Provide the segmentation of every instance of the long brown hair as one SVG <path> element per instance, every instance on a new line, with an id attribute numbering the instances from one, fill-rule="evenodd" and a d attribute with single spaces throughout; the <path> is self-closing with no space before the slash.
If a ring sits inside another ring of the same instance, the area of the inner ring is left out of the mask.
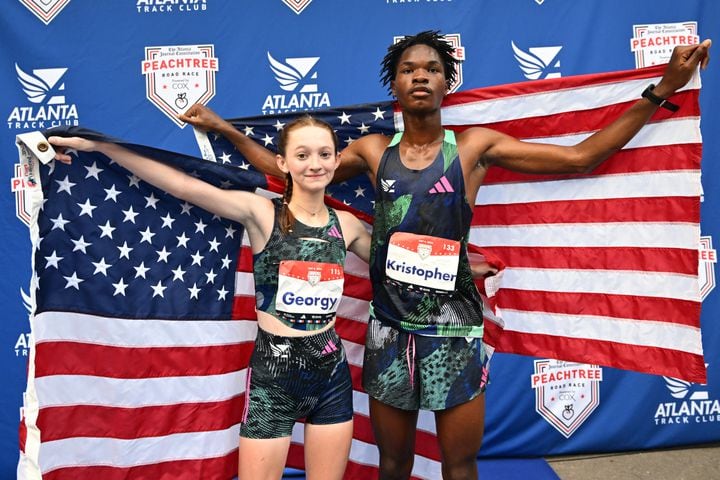
<path id="1" fill-rule="evenodd" d="M 312 126 L 326 129 L 331 135 L 335 152 L 337 155 L 339 141 L 335 132 L 328 123 L 305 114 L 288 123 L 281 131 L 278 146 L 278 153 L 285 158 L 288 139 L 291 132 L 302 127 Z M 291 231 L 295 221 L 294 216 L 290 210 L 288 205 L 292 197 L 293 189 L 293 181 L 290 173 L 286 173 L 286 186 L 283 195 L 282 205 L 279 216 L 279 225 L 282 233 L 286 234 Z"/>

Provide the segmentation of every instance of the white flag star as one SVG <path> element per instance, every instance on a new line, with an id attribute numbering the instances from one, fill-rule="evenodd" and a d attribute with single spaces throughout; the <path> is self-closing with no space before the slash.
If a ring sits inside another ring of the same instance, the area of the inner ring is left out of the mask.
<path id="1" fill-rule="evenodd" d="M 283 129 L 285 125 L 285 123 L 281 123 L 278 119 L 274 125 L 274 126 L 276 129 L 276 131 L 279 131 Z"/>
<path id="2" fill-rule="evenodd" d="M 364 122 L 362 122 L 360 127 L 357 127 L 361 134 L 367 134 L 369 131 L 370 127 L 365 125 Z"/>
<path id="3" fill-rule="evenodd" d="M 384 119 L 384 115 L 385 111 L 380 110 L 380 109 L 378 106 L 375 112 L 373 112 L 374 118 L 375 116 L 374 120 L 380 120 Z"/>
<path id="4" fill-rule="evenodd" d="M 141 237 L 140 243 L 146 242 L 150 244 L 152 244 L 152 239 L 156 234 L 150 231 L 149 225 L 144 231 L 138 232 L 140 233 L 142 238 Z"/>
<path id="5" fill-rule="evenodd" d="M 129 284 L 125 284 L 123 279 L 121 278 L 119 282 L 115 283 L 112 284 L 115 289 L 113 296 L 115 296 L 119 294 L 125 296 L 125 291 Z"/>
<path id="6" fill-rule="evenodd" d="M 53 250 L 51 256 L 45 258 L 47 262 L 46 267 L 54 266 L 57 270 L 59 268 L 58 263 L 59 261 L 63 259 L 63 257 L 57 256 L 56 250 Z"/>
<path id="7" fill-rule="evenodd" d="M 62 180 L 55 180 L 57 184 L 58 182 L 59 187 L 57 193 L 59 193 L 63 191 L 66 191 L 70 196 L 71 194 L 71 188 L 77 184 L 74 183 L 69 181 L 69 175 L 65 175 L 67 176 Z"/>
<path id="8" fill-rule="evenodd" d="M 187 248 L 187 242 L 188 242 L 190 238 L 186 236 L 184 232 L 181 235 L 176 237 L 178 241 L 178 247 L 182 246 L 183 247 Z"/>
<path id="9" fill-rule="evenodd" d="M 138 266 L 136 267 L 132 267 L 136 270 L 135 278 L 141 277 L 145 279 L 146 279 L 146 272 L 150 270 L 151 269 L 144 266 L 144 262 L 140 262 L 142 263 Z"/>
<path id="10" fill-rule="evenodd" d="M 79 283 L 83 282 L 84 280 L 77 277 L 77 273 L 73 272 L 72 276 L 68 277 L 67 276 L 63 276 L 63 277 L 67 282 L 65 289 L 72 287 L 79 291 Z"/>
<path id="11" fill-rule="evenodd" d="M 157 284 L 152 286 L 151 287 L 153 291 L 153 297 L 159 296 L 163 298 L 164 298 L 164 290 L 168 288 L 163 286 L 162 285 L 160 279 Z"/>
<path id="12" fill-rule="evenodd" d="M 81 210 L 78 216 L 87 215 L 91 218 L 92 218 L 92 214 L 93 210 L 98 207 L 91 204 L 89 198 L 88 198 L 84 204 L 79 204 L 81 203 L 76 204 L 81 208 Z"/>
<path id="13" fill-rule="evenodd" d="M 156 252 L 158 255 L 158 262 L 163 262 L 167 263 L 168 258 L 171 252 L 167 250 L 165 246 L 163 246 L 162 250 Z"/>
<path id="14" fill-rule="evenodd" d="M 231 224 L 229 226 L 225 228 L 226 233 L 225 238 L 234 238 L 234 234 L 236 231 Z"/>
<path id="15" fill-rule="evenodd" d="M 225 258 L 221 259 L 222 263 L 222 268 L 225 269 L 229 268 L 231 264 L 232 261 L 226 253 Z"/>
<path id="16" fill-rule="evenodd" d="M 215 236 L 212 241 L 209 242 L 209 247 L 210 245 L 209 251 L 214 251 L 219 253 L 218 247 L 222 244 L 215 239 Z"/>
<path id="17" fill-rule="evenodd" d="M 218 300 L 225 300 L 227 293 L 229 293 L 229 291 L 225 290 L 224 286 L 219 290 L 217 290 L 218 296 Z"/>
<path id="18" fill-rule="evenodd" d="M 119 251 L 120 249 L 120 254 L 119 258 L 123 258 L 124 257 L 128 259 L 129 261 L 129 254 L 133 249 L 132 247 L 128 247 L 127 242 L 124 242 L 123 245 L 118 247 Z"/>
<path id="19" fill-rule="evenodd" d="M 104 257 L 102 257 L 99 262 L 92 262 L 92 263 L 95 267 L 95 272 L 94 270 L 93 274 L 102 273 L 103 276 L 107 276 L 107 269 L 112 265 L 106 263 Z"/>
<path id="20" fill-rule="evenodd" d="M 346 123 L 350 124 L 350 119 L 351 115 L 348 115 L 344 112 L 342 112 L 342 115 L 337 117 L 341 121 L 341 125 L 345 124 Z"/>
<path id="21" fill-rule="evenodd" d="M 131 205 L 128 210 L 121 210 L 125 217 L 123 221 L 124 222 L 128 222 L 128 221 L 134 224 L 135 224 L 135 217 L 140 214 L 135 212 L 134 211 L 132 205 Z"/>
<path id="22" fill-rule="evenodd" d="M 201 262 L 204 257 L 205 256 L 200 255 L 200 253 L 198 249 L 194 255 L 190 255 L 193 260 L 191 265 L 195 265 L 196 264 L 199 266 L 201 266 Z"/>
<path id="23" fill-rule="evenodd" d="M 179 280 L 184 282 L 184 275 L 186 272 L 182 269 L 180 265 L 178 265 L 178 266 L 175 270 L 171 270 L 173 274 L 173 281 L 175 280 Z"/>
<path id="24" fill-rule="evenodd" d="M 161 228 L 167 228 L 165 227 L 172 229 L 172 225 L 175 220 L 174 218 L 170 216 L 169 212 L 163 217 L 161 217 L 163 223 Z"/>
<path id="25" fill-rule="evenodd" d="M 104 170 L 97 167 L 97 162 L 92 162 L 94 163 L 90 166 L 84 166 L 84 167 L 87 171 L 88 172 L 85 177 L 86 179 L 92 177 L 96 179 L 97 180 L 99 180 L 99 173 L 103 171 Z"/>
<path id="26" fill-rule="evenodd" d="M 207 283 L 210 284 L 214 284 L 215 278 L 218 275 L 214 273 L 214 269 L 211 269 L 211 271 L 205 274 L 207 278 Z"/>
<path id="27" fill-rule="evenodd" d="M 196 230 L 195 233 L 201 232 L 199 233 L 204 233 L 205 229 L 207 226 L 208 225 L 204 224 L 202 220 L 200 220 L 196 223 L 193 224 L 196 226 Z"/>
<path id="28" fill-rule="evenodd" d="M 101 232 L 100 238 L 106 237 L 106 236 L 111 239 L 113 238 L 113 232 L 116 228 L 110 225 L 109 219 L 108 221 L 106 221 L 105 225 L 98 225 L 102 233 Z"/>
<path id="29" fill-rule="evenodd" d="M 54 219 L 50 219 L 54 226 L 50 229 L 53 230 L 58 228 L 64 231 L 64 225 L 71 222 L 63 219 L 62 214 L 58 214 L 58 215 L 59 216 Z"/>
<path id="30" fill-rule="evenodd" d="M 149 208 L 157 209 L 156 205 L 159 200 L 160 199 L 155 198 L 153 193 L 151 192 L 150 196 L 146 197 L 144 197 L 146 201 L 146 208 L 151 207 Z"/>
<path id="31" fill-rule="evenodd" d="M 91 243 L 85 242 L 84 237 L 85 236 L 81 236 L 78 240 L 72 240 L 71 238 L 71 241 L 75 246 L 72 251 L 77 251 L 79 250 L 86 254 L 87 254 L 86 249 L 87 247 L 92 245 Z"/>
<path id="32" fill-rule="evenodd" d="M 181 214 L 186 214 L 190 215 L 190 210 L 191 210 L 193 206 L 187 202 L 184 202 L 181 206 Z"/>
<path id="33" fill-rule="evenodd" d="M 139 186 L 140 178 L 133 174 L 131 175 L 129 175 L 128 178 L 129 186 L 139 188 Z"/>
<path id="34" fill-rule="evenodd" d="M 226 153 L 227 152 L 223 152 L 223 153 L 220 157 L 221 159 L 223 164 L 230 163 L 231 163 L 231 155 Z"/>
<path id="35" fill-rule="evenodd" d="M 267 134 L 266 134 L 264 138 L 263 137 L 264 146 L 269 146 L 267 145 L 273 144 L 273 137 L 272 137 Z"/>
<path id="36" fill-rule="evenodd" d="M 106 200 L 110 199 L 114 201 L 113 202 L 117 203 L 117 197 L 121 192 L 115 189 L 115 185 L 113 184 L 110 189 L 103 189 L 106 193 L 105 201 Z"/>
<path id="37" fill-rule="evenodd" d="M 249 137 L 254 135 L 254 127 L 247 126 L 245 127 L 244 128 L 244 134 Z"/>
<path id="38" fill-rule="evenodd" d="M 188 289 L 190 293 L 190 297 L 191 299 L 193 298 L 197 299 L 199 298 L 198 295 L 201 290 L 198 288 L 197 287 L 196 283 L 194 283 L 192 287 Z"/>

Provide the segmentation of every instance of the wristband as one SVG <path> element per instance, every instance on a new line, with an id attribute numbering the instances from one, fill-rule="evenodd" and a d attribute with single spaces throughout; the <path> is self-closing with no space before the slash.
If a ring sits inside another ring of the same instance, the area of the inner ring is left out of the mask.
<path id="1" fill-rule="evenodd" d="M 641 97 L 648 99 L 649 101 L 658 106 L 674 112 L 679 111 L 679 106 L 676 104 L 669 102 L 669 101 L 658 96 L 653 93 L 653 89 L 655 88 L 655 84 L 651 84 L 642 92 Z"/>

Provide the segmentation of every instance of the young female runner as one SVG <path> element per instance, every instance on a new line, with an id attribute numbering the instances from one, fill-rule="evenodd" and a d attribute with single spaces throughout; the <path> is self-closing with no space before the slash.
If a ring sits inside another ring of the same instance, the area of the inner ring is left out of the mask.
<path id="1" fill-rule="evenodd" d="M 352 383 L 342 343 L 334 329 L 335 316 L 343 287 L 343 265 L 347 249 L 368 261 L 370 237 L 361 222 L 349 213 L 327 208 L 324 203 L 325 190 L 339 164 L 337 139 L 330 125 L 306 115 L 286 126 L 281 134 L 276 166 L 286 175 L 287 185 L 283 197 L 272 201 L 253 193 L 220 189 L 159 162 L 139 155 L 115 144 L 92 141 L 77 137 L 49 137 L 49 142 L 59 148 L 101 152 L 145 181 L 169 193 L 218 215 L 242 223 L 249 237 L 253 254 L 258 333 L 248 372 L 245 409 L 242 416 L 239 449 L 239 479 L 277 479 L 282 476 L 294 422 L 305 417 L 304 438 L 307 479 L 341 479 L 347 462 L 352 434 Z M 72 158 L 61 151 L 55 158 L 68 164 Z"/>

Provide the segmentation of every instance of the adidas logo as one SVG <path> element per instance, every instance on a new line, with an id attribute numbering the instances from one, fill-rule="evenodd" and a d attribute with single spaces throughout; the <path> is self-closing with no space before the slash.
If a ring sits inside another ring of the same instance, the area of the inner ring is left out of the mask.
<path id="1" fill-rule="evenodd" d="M 338 347 L 335 345 L 333 341 L 328 341 L 327 345 L 324 347 L 322 351 L 321 350 L 322 355 L 327 355 L 334 352 L 338 350 Z"/>
<path id="2" fill-rule="evenodd" d="M 447 193 L 451 193 L 455 191 L 452 186 L 444 175 L 429 191 L 430 194 Z"/>
<path id="3" fill-rule="evenodd" d="M 396 181 L 397 180 L 385 179 L 381 179 L 381 187 L 384 192 L 389 193 L 395 193 L 394 185 Z"/>
<path id="4" fill-rule="evenodd" d="M 340 232 L 336 226 L 332 226 L 330 230 L 328 231 L 328 235 L 334 237 L 338 238 L 342 238 Z"/>

